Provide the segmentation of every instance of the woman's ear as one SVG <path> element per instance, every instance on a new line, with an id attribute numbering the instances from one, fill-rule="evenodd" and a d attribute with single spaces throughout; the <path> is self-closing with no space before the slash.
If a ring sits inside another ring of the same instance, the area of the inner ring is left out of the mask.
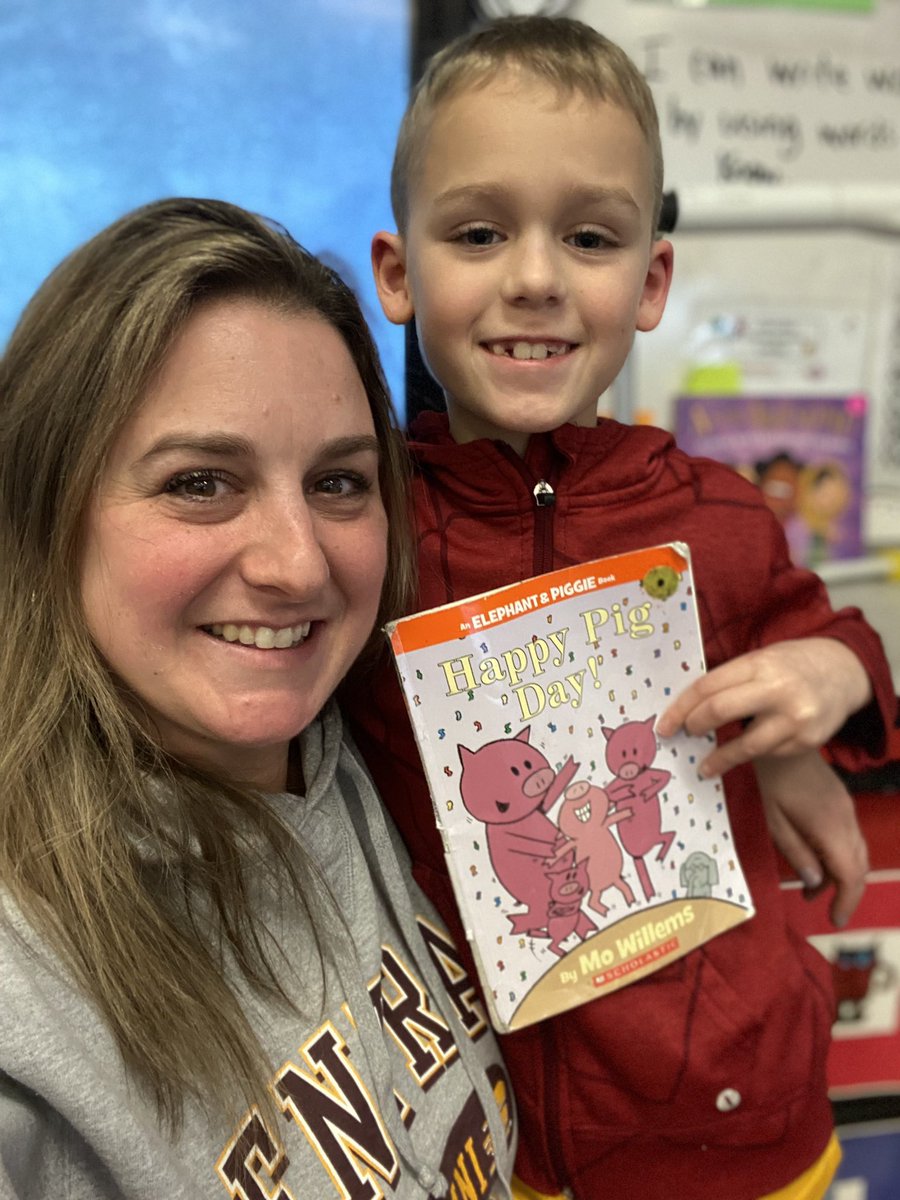
<path id="1" fill-rule="evenodd" d="M 371 254 L 373 273 L 377 292 L 384 314 L 390 322 L 399 325 L 407 324 L 415 316 L 406 268 L 405 243 L 401 235 L 380 231 L 373 236 Z"/>
<path id="2" fill-rule="evenodd" d="M 674 250 L 672 244 L 664 239 L 658 239 L 652 243 L 649 264 L 642 294 L 638 307 L 636 325 L 638 331 L 646 332 L 656 328 L 662 318 L 672 278 L 674 258 Z"/>

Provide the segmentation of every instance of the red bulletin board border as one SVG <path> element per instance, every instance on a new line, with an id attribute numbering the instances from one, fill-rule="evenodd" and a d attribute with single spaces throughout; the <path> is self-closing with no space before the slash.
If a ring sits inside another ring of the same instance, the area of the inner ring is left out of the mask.
<path id="1" fill-rule="evenodd" d="M 858 1002 L 860 1014 L 858 1025 L 852 1020 L 838 1020 L 829 1050 L 828 1077 L 832 1099 L 839 1100 L 869 1095 L 900 1094 L 900 868 L 872 871 L 863 897 L 847 928 L 835 931 L 828 918 L 829 895 L 809 902 L 798 885 L 784 884 L 790 922 L 803 936 L 813 938 L 815 945 L 834 963 L 835 981 L 841 980 L 838 951 L 852 954 L 853 949 L 874 957 L 876 965 L 863 973 L 865 994 Z M 876 1032 L 866 1035 L 867 1023 L 876 1004 L 881 1012 Z M 900 800 L 893 799 L 898 824 Z M 836 981 L 836 997 L 841 994 L 842 984 Z M 845 1002 L 852 1012 L 855 1002 Z"/>

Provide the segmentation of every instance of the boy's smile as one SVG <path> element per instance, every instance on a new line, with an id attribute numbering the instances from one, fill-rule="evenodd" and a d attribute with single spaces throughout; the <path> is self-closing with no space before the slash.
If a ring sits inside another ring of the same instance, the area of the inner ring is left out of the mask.
<path id="1" fill-rule="evenodd" d="M 567 95 L 528 75 L 507 71 L 481 86 L 472 86 L 441 103 L 427 134 L 424 151 L 410 184 L 410 217 L 405 236 L 381 233 L 373 240 L 373 262 L 381 300 L 389 319 L 402 323 L 415 316 L 423 359 L 446 393 L 452 435 L 460 442 L 480 437 L 500 438 L 523 453 L 530 433 L 551 430 L 567 422 L 594 425 L 598 399 L 622 368 L 636 329 L 653 329 L 662 315 L 671 274 L 671 246 L 651 239 L 653 204 L 649 150 L 636 119 L 626 109 L 576 93 Z"/>

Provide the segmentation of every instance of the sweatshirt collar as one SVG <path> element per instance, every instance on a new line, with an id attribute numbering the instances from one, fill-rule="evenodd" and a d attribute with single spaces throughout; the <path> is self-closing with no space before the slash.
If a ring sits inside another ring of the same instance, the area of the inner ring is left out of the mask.
<path id="1" fill-rule="evenodd" d="M 654 484 L 675 441 L 670 433 L 651 426 L 628 426 L 609 418 L 601 418 L 593 428 L 568 424 L 546 433 L 531 435 L 523 461 L 505 442 L 485 438 L 459 444 L 452 438 L 446 413 L 424 412 L 414 419 L 409 428 L 409 449 L 422 472 L 438 476 L 442 489 L 474 503 L 489 503 L 492 508 L 530 492 L 529 479 L 547 479 L 555 485 L 562 478 L 567 494 L 577 498 L 579 492 L 596 496 L 598 472 L 603 469 L 603 491 L 619 499 L 641 493 Z"/>

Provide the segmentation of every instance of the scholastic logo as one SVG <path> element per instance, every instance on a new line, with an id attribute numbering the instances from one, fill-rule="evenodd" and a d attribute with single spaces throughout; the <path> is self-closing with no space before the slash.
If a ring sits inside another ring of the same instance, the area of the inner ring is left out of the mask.
<path id="1" fill-rule="evenodd" d="M 680 948 L 680 941 L 676 937 L 655 947 L 636 957 L 621 963 L 593 977 L 592 982 L 596 988 L 601 988 L 616 980 L 624 978 L 661 959 L 675 953 Z"/>

